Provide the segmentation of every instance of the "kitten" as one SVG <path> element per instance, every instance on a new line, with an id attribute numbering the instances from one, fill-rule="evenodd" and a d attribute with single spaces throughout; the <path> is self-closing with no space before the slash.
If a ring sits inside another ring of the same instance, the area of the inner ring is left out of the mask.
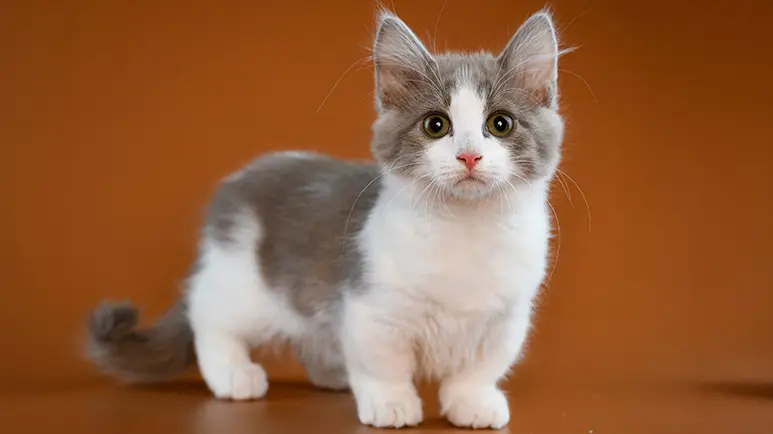
<path id="1" fill-rule="evenodd" d="M 452 423 L 461 427 L 500 428 L 509 422 L 508 401 L 497 385 L 518 359 L 530 325 L 534 299 L 546 274 L 550 221 L 546 203 L 549 184 L 559 161 L 564 122 L 557 111 L 557 39 L 550 14 L 543 11 L 528 18 L 501 53 L 431 54 L 402 20 L 386 12 L 381 15 L 374 48 L 377 119 L 373 125 L 372 164 L 358 164 L 311 153 L 288 152 L 265 155 L 223 181 L 209 206 L 200 240 L 199 255 L 181 301 L 154 326 L 137 330 L 137 310 L 128 304 L 104 304 L 91 314 L 89 329 L 91 357 L 98 366 L 128 380 L 151 381 L 167 378 L 197 361 L 205 382 L 217 398 L 240 400 L 262 398 L 269 387 L 264 369 L 250 359 L 250 349 L 280 339 L 291 344 L 313 383 L 322 388 L 353 391 L 360 422 L 377 427 L 415 426 L 422 421 L 422 404 L 413 383 L 419 377 L 440 380 L 441 413 Z"/>

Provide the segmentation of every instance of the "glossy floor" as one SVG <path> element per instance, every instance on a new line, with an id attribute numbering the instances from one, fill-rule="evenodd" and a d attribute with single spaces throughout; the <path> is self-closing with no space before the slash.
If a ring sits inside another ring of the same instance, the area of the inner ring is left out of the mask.
<path id="1" fill-rule="evenodd" d="M 354 403 L 350 394 L 317 391 L 301 381 L 275 382 L 265 400 L 246 403 L 225 402 L 211 398 L 201 382 L 193 379 L 153 387 L 118 387 L 114 384 L 92 381 L 75 382 L 60 386 L 50 385 L 43 389 L 1 395 L 0 414 L 4 425 L 16 434 L 71 431 L 86 434 L 95 433 L 178 432 L 208 434 L 287 433 L 315 432 L 336 434 L 374 432 L 381 430 L 361 426 L 356 419 Z M 570 383 L 530 382 L 513 381 L 508 386 L 512 411 L 512 423 L 501 432 L 531 434 L 600 434 L 607 433 L 644 434 L 685 434 L 770 433 L 773 426 L 773 384 L 716 382 L 712 383 L 694 383 L 651 379 L 646 382 L 604 382 L 588 381 L 585 386 Z M 450 432 L 455 430 L 438 416 L 432 388 L 424 389 L 426 422 L 410 431 Z"/>

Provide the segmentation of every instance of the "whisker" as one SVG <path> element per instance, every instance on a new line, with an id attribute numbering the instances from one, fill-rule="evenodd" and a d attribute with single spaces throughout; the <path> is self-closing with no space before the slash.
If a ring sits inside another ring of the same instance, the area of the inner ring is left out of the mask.
<path id="1" fill-rule="evenodd" d="M 439 196 L 439 201 L 442 207 L 444 215 L 452 218 L 455 220 L 457 219 L 451 208 L 448 205 L 446 201 L 446 196 L 447 195 L 443 194 L 443 188 L 441 184 L 438 189 Z"/>
<path id="2" fill-rule="evenodd" d="M 504 215 L 504 197 L 506 192 L 503 190 L 503 186 L 501 182 L 499 182 L 495 184 L 499 198 L 500 212 L 500 214 Z"/>
<path id="3" fill-rule="evenodd" d="M 384 223 L 388 214 L 388 210 L 389 208 L 397 197 L 401 195 L 407 188 L 408 190 L 408 186 L 406 186 L 395 194 L 383 209 L 381 219 Z M 412 186 L 416 181 L 415 179 L 411 185 Z"/>
<path id="4" fill-rule="evenodd" d="M 431 220 L 433 213 L 436 195 L 437 193 L 437 183 L 434 183 L 433 187 L 428 195 L 429 202 L 429 206 L 425 208 L 425 214 L 427 226 L 431 228 Z"/>
<path id="5" fill-rule="evenodd" d="M 561 31 L 562 34 L 578 19 L 586 13 L 590 11 L 590 8 L 588 8 L 578 14 L 571 20 L 565 25 Z"/>
<path id="6" fill-rule="evenodd" d="M 548 199 L 546 202 L 552 211 L 555 218 L 557 230 L 557 244 L 556 251 L 555 255 L 553 259 L 553 264 L 549 275 L 545 282 L 545 286 L 550 282 L 555 271 L 560 254 L 561 244 L 561 229 L 559 220 L 558 215 L 555 209 Z"/>
<path id="7" fill-rule="evenodd" d="M 570 193 L 568 189 L 568 186 L 561 175 L 561 173 L 557 172 L 556 181 L 561 185 L 562 189 L 563 190 L 571 205 L 574 206 L 572 198 Z"/>
<path id="8" fill-rule="evenodd" d="M 525 178 L 522 176 L 517 174 L 513 174 L 514 178 L 515 177 L 526 184 L 530 187 L 532 186 L 530 182 Z"/>
<path id="9" fill-rule="evenodd" d="M 570 180 L 578 190 L 583 200 L 586 207 L 588 222 L 588 232 L 591 232 L 592 225 L 591 212 L 588 201 L 583 191 L 575 180 L 565 172 L 559 169 L 556 169 L 557 173 L 561 174 Z"/>
<path id="10" fill-rule="evenodd" d="M 583 77 L 576 73 L 572 71 L 560 68 L 557 69 L 561 72 L 563 72 L 569 74 L 579 79 L 584 84 L 591 94 L 592 97 L 597 104 L 598 100 L 594 92 L 589 84 Z"/>
<path id="11" fill-rule="evenodd" d="M 412 209 L 418 207 L 420 202 L 421 204 L 422 199 L 421 199 L 425 192 L 429 191 L 431 192 L 434 187 L 434 183 L 437 181 L 433 179 L 430 179 L 430 181 L 420 193 L 416 200 Z M 425 222 L 428 218 L 426 214 L 428 202 L 425 202 L 423 211 L 425 212 L 424 218 Z"/>
<path id="12" fill-rule="evenodd" d="M 318 107 L 315 113 L 319 113 L 322 108 L 326 102 L 351 69 L 363 62 L 372 60 L 372 56 L 367 56 L 367 57 L 359 59 L 353 63 L 342 73 L 328 92 Z"/>
<path id="13" fill-rule="evenodd" d="M 497 185 L 502 193 L 502 195 L 507 203 L 510 213 L 514 213 L 515 211 L 509 196 L 504 188 L 506 188 L 504 184 L 500 182 Z M 516 195 L 520 195 L 517 189 L 509 180 L 505 179 L 504 182 L 506 182 Z"/>
<path id="14" fill-rule="evenodd" d="M 445 0 L 440 10 L 437 18 L 436 21 L 433 34 L 433 52 L 437 54 L 437 33 L 440 22 L 444 11 L 447 5 L 448 1 L 449 0 Z"/>
<path id="15" fill-rule="evenodd" d="M 432 186 L 435 181 L 436 180 L 430 179 L 430 181 L 420 193 L 416 199 L 416 200 L 412 206 L 412 209 L 416 207 L 419 203 L 424 193 Z"/>
<path id="16" fill-rule="evenodd" d="M 366 94 L 359 99 L 357 103 L 357 105 L 361 104 L 366 97 L 371 96 L 375 93 L 373 92 L 375 91 L 371 90 L 367 92 L 366 93 Z"/>
<path id="17" fill-rule="evenodd" d="M 341 255 L 343 256 L 345 253 L 346 244 L 348 232 L 348 227 L 353 211 L 355 208 L 357 203 L 367 189 L 375 182 L 382 177 L 392 172 L 392 171 L 418 164 L 416 163 L 411 163 L 401 166 L 397 167 L 393 167 L 400 158 L 397 158 L 387 170 L 385 170 L 371 180 L 361 191 L 356 198 L 351 207 L 346 219 L 344 227 L 342 245 L 342 250 Z"/>

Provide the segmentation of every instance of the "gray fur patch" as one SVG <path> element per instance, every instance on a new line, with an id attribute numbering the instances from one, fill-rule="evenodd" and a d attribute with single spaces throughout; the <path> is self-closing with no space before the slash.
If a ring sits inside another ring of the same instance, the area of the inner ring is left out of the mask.
<path id="1" fill-rule="evenodd" d="M 316 154 L 278 153 L 265 156 L 255 161 L 239 176 L 225 181 L 215 195 L 207 214 L 207 226 L 215 238 L 225 243 L 233 242 L 238 222 L 234 219 L 246 208 L 257 218 L 263 234 L 256 247 L 258 263 L 270 287 L 286 292 L 296 310 L 305 315 L 312 315 L 318 311 L 337 304 L 343 286 L 356 286 L 361 272 L 361 256 L 354 238 L 360 231 L 380 192 L 379 170 L 376 165 L 347 162 Z"/>
<path id="2" fill-rule="evenodd" d="M 87 334 L 89 339 L 88 356 L 103 371 L 118 375 L 131 382 L 148 382 L 161 380 L 180 372 L 196 361 L 193 346 L 193 335 L 187 321 L 184 302 L 180 301 L 176 306 L 165 314 L 154 326 L 144 329 L 137 329 L 138 315 L 137 309 L 129 303 L 103 303 L 93 311 L 89 317 Z"/>

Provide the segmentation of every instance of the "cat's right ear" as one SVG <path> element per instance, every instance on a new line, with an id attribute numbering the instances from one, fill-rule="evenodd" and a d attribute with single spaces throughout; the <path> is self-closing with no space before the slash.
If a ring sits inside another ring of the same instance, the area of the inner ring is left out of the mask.
<path id="1" fill-rule="evenodd" d="M 398 103 L 405 98 L 410 96 L 415 88 L 423 82 L 430 80 L 433 75 L 432 69 L 436 67 L 436 62 L 430 53 L 410 28 L 398 17 L 388 12 L 383 12 L 380 16 L 374 44 L 374 58 L 376 82 L 376 98 L 377 108 L 388 107 Z"/>

